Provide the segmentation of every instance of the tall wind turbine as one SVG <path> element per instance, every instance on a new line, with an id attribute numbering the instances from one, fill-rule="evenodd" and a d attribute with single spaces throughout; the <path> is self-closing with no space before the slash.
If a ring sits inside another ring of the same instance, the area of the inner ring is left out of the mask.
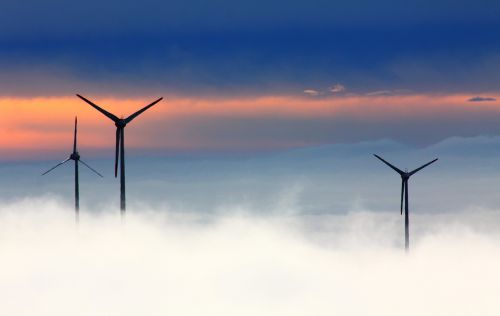
<path id="1" fill-rule="evenodd" d="M 58 167 L 71 160 L 75 161 L 75 214 L 76 222 L 79 223 L 79 161 L 88 168 L 102 178 L 102 175 L 80 159 L 80 156 L 77 150 L 77 117 L 75 117 L 74 138 L 73 151 L 67 159 L 61 162 L 41 175 L 45 175 Z"/>
<path id="2" fill-rule="evenodd" d="M 124 130 L 127 124 L 129 123 L 138 116 L 151 107 L 162 100 L 164 98 L 160 98 L 136 112 L 126 118 L 119 118 L 111 113 L 98 106 L 81 95 L 77 94 L 78 97 L 93 107 L 114 122 L 116 127 L 116 139 L 115 162 L 115 178 L 117 177 L 118 171 L 118 164 L 120 161 L 120 205 L 121 215 L 123 219 L 124 217 L 126 209 L 125 184 L 125 159 Z"/>
<path id="3" fill-rule="evenodd" d="M 410 172 L 402 171 L 379 156 L 375 154 L 373 155 L 395 171 L 400 174 L 402 180 L 401 193 L 401 216 L 403 211 L 403 197 L 404 195 L 405 215 L 405 250 L 408 251 L 409 249 L 409 217 L 408 194 L 408 181 L 410 177 L 419 171 L 438 160 L 437 158 Z"/>

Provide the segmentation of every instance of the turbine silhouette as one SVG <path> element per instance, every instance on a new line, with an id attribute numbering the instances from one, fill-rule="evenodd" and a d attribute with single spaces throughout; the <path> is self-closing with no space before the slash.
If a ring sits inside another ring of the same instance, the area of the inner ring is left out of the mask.
<path id="1" fill-rule="evenodd" d="M 77 224 L 79 221 L 79 161 L 81 163 L 102 178 L 102 175 L 80 159 L 80 156 L 77 150 L 77 117 L 75 117 L 74 138 L 73 151 L 67 159 L 61 162 L 47 171 L 42 174 L 42 176 L 47 174 L 53 170 L 71 160 L 75 161 L 75 217 Z"/>
<path id="2" fill-rule="evenodd" d="M 410 177 L 419 171 L 438 160 L 437 158 L 425 164 L 418 168 L 417 168 L 410 172 L 407 172 L 407 170 L 403 171 L 399 169 L 382 158 L 375 154 L 373 155 L 395 171 L 400 174 L 402 180 L 401 193 L 401 216 L 403 211 L 403 197 L 404 195 L 405 215 L 405 250 L 408 251 L 409 249 L 409 217 L 408 196 L 408 181 Z"/>
<path id="3" fill-rule="evenodd" d="M 115 177 L 117 177 L 118 171 L 118 164 L 120 161 L 120 207 L 122 219 L 124 218 L 126 209 L 125 182 L 125 157 L 124 132 L 125 126 L 138 116 L 151 107 L 162 100 L 164 98 L 160 98 L 136 112 L 126 118 L 120 118 L 98 106 L 92 102 L 81 95 L 77 94 L 78 97 L 90 105 L 97 110 L 110 119 L 115 123 L 116 129 L 116 136 L 115 159 Z"/>

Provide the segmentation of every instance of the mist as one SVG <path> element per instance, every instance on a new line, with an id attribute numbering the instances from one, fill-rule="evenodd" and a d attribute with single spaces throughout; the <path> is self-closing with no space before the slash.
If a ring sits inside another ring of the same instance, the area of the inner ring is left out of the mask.
<path id="1" fill-rule="evenodd" d="M 318 146 L 268 152 L 236 153 L 201 153 L 181 154 L 149 153 L 137 150 L 127 152 L 127 204 L 136 209 L 148 208 L 182 214 L 186 212 L 218 214 L 243 207 L 257 214 L 341 214 L 352 211 L 366 210 L 399 214 L 400 176 L 373 157 L 375 152 L 402 169 L 412 170 L 435 158 L 440 158 L 437 162 L 412 177 L 409 183 L 410 200 L 409 205 L 412 213 L 453 213 L 468 208 L 496 209 L 500 202 L 497 188 L 500 183 L 500 137 L 481 136 L 470 138 L 451 138 L 437 144 L 425 147 L 414 147 L 387 140 L 359 143 Z M 65 158 L 65 153 L 42 160 L 18 162 L 1 162 L 0 167 L 0 201 L 14 202 L 26 198 L 50 198 L 69 205 L 73 202 L 73 167 L 69 163 L 42 177 L 41 173 Z M 102 180 L 82 165 L 80 175 L 80 195 L 82 211 L 95 213 L 105 209 L 117 208 L 119 200 L 119 182 L 114 176 L 114 154 L 112 146 L 109 152 L 94 156 L 82 147 L 80 152 L 84 160 L 104 175 Z"/>
<path id="2" fill-rule="evenodd" d="M 113 159 L 87 156 L 86 161 L 105 175 L 103 180 L 82 168 L 80 176 L 81 211 L 80 226 L 76 227 L 73 206 L 73 168 L 64 166 L 41 178 L 40 173 L 52 166 L 54 161 L 3 162 L 0 169 L 0 260 L 2 267 L 0 274 L 1 315 L 328 315 L 499 315 L 500 309 L 496 296 L 500 288 L 500 217 L 498 196 L 500 141 L 497 137 L 480 136 L 475 138 L 454 138 L 425 148 L 416 148 L 386 140 L 366 143 L 325 146 L 263 153 L 142 156 L 130 150 L 127 162 L 127 215 L 125 224 L 121 222 L 118 207 L 118 183 L 112 174 Z M 374 158 L 371 153 L 377 153 L 401 168 L 411 170 L 438 156 L 439 161 L 413 176 L 410 182 L 410 253 L 404 253 L 404 217 L 399 214 L 400 177 Z"/>
<path id="3" fill-rule="evenodd" d="M 500 223 L 498 212 L 484 209 L 464 210 L 451 216 L 444 214 L 412 215 L 411 238 L 411 252 L 406 256 L 403 249 L 403 219 L 399 214 L 364 211 L 354 211 L 336 215 L 286 215 L 277 210 L 274 215 L 256 215 L 255 211 L 243 207 L 227 210 L 224 215 L 167 212 L 153 209 L 130 209 L 125 223 L 121 223 L 117 210 L 104 210 L 98 214 L 83 213 L 79 227 L 75 227 L 72 206 L 50 199 L 27 199 L 0 205 L 0 294 L 3 298 L 0 310 L 1 315 L 328 315 L 349 315 L 497 315 L 500 311 L 496 295 L 500 289 L 500 236 L 495 229 Z"/>

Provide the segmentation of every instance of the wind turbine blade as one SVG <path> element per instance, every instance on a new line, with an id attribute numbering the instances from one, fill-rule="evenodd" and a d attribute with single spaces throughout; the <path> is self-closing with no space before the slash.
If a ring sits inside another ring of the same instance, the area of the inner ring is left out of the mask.
<path id="1" fill-rule="evenodd" d="M 115 158 L 115 178 L 117 177 L 118 163 L 119 159 L 119 155 L 120 147 L 119 146 L 121 138 L 121 128 L 118 127 L 116 131 L 116 141 Z"/>
<path id="2" fill-rule="evenodd" d="M 403 206 L 403 199 L 405 188 L 405 180 L 402 180 L 401 195 L 401 214 L 402 216 Z"/>
<path id="3" fill-rule="evenodd" d="M 117 121 L 120 119 L 111 113 L 103 109 L 81 95 L 77 94 L 78 97 L 90 105 L 103 114 L 107 117 L 116 122 Z"/>
<path id="4" fill-rule="evenodd" d="M 424 168 L 438 160 L 438 158 L 437 158 L 433 160 L 414 170 L 410 172 L 410 175 L 412 175 Z"/>
<path id="5" fill-rule="evenodd" d="M 59 163 L 53 167 L 42 174 L 42 176 L 47 174 L 61 165 L 69 161 L 70 160 L 72 159 L 69 158 Z"/>
<path id="6" fill-rule="evenodd" d="M 138 116 L 145 111 L 154 105 L 159 102 L 164 98 L 162 97 L 158 99 L 150 104 L 146 106 L 140 110 L 134 113 L 125 119 L 125 122 L 128 123 L 129 123 Z"/>
<path id="7" fill-rule="evenodd" d="M 379 156 L 375 154 L 373 155 L 380 160 L 388 166 L 400 174 L 401 174 L 405 173 L 399 169 L 385 160 Z"/>
<path id="8" fill-rule="evenodd" d="M 91 167 L 86 163 L 80 159 L 79 161 L 88 168 L 99 176 L 102 177 L 104 177 L 101 174 Z"/>
<path id="9" fill-rule="evenodd" d="M 75 121 L 74 136 L 74 141 L 73 152 L 76 152 L 77 150 L 77 117 L 75 117 Z"/>

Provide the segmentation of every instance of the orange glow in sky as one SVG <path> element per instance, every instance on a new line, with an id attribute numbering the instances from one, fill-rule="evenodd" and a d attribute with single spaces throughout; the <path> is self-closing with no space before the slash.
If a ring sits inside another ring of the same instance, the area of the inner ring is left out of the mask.
<path id="1" fill-rule="evenodd" d="M 500 102 L 468 102 L 470 95 L 449 95 L 358 96 L 350 96 L 323 98 L 314 98 L 298 96 L 265 96 L 238 98 L 204 98 L 168 97 L 140 116 L 126 130 L 126 146 L 152 148 L 174 148 L 219 147 L 225 144 L 215 139 L 207 142 L 206 138 L 198 139 L 189 129 L 196 129 L 196 125 L 182 127 L 183 121 L 192 118 L 203 118 L 209 125 L 212 118 L 215 124 L 221 120 L 229 121 L 236 118 L 296 118 L 319 119 L 344 117 L 370 121 L 393 119 L 404 117 L 444 117 L 454 114 L 466 116 L 470 113 L 500 113 Z M 111 121 L 75 96 L 47 98 L 0 98 L 0 151 L 5 152 L 27 152 L 40 149 L 47 150 L 70 148 L 73 121 L 76 114 L 79 119 L 79 143 L 81 147 L 102 148 L 113 146 L 114 138 L 114 126 Z M 103 99 L 86 96 L 92 101 L 118 116 L 127 116 L 156 99 L 158 95 L 147 99 Z M 160 138 L 160 143 L 154 140 Z"/>

